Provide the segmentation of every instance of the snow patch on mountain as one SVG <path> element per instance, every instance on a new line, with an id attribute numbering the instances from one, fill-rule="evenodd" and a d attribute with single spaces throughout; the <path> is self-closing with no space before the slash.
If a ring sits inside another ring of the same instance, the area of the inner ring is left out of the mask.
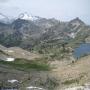
<path id="1" fill-rule="evenodd" d="M 25 13 L 21 13 L 19 16 L 19 19 L 28 20 L 34 21 L 35 20 L 39 19 L 39 17 L 38 16 L 34 16 L 30 15 L 26 12 Z"/>
<path id="2" fill-rule="evenodd" d="M 15 20 L 17 19 L 13 18 L 12 18 L 1 13 L 0 14 L 0 22 L 3 23 L 7 24 L 11 23 Z"/>
<path id="3" fill-rule="evenodd" d="M 0 22 L 7 23 L 9 22 L 9 18 L 3 14 L 1 12 L 0 15 Z"/>

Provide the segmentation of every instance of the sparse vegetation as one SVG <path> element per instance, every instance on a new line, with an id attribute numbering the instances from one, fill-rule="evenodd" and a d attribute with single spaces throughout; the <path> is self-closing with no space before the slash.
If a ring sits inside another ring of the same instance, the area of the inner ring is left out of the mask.
<path id="1" fill-rule="evenodd" d="M 72 83 L 76 84 L 75 83 L 79 84 L 79 79 L 70 79 L 72 80 L 67 80 L 63 82 L 62 83 L 62 84 L 67 85 L 74 84 Z"/>
<path id="2" fill-rule="evenodd" d="M 50 77 L 48 75 L 46 81 L 42 82 L 44 81 L 40 79 L 38 83 L 39 86 L 42 86 L 48 88 L 48 90 L 54 90 L 59 84 L 57 80 L 53 77 Z"/>
<path id="3" fill-rule="evenodd" d="M 8 65 L 8 66 L 18 69 L 27 71 L 32 69 L 42 71 L 46 71 L 50 70 L 49 64 L 47 63 L 45 63 L 41 61 L 42 62 L 36 61 L 30 61 L 23 59 L 17 59 L 13 62 L 0 61 L 0 64 Z"/>

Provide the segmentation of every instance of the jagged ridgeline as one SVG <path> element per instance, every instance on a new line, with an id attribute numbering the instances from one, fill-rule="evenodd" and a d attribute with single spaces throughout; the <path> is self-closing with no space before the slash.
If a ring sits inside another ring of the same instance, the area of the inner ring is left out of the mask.
<path id="1" fill-rule="evenodd" d="M 0 16 L 5 17 L 1 19 L 0 20 L 0 44 L 1 44 L 7 47 L 18 46 L 23 48 L 30 49 L 30 50 L 35 49 L 35 50 L 40 48 L 40 49 L 42 48 L 49 47 L 60 46 L 62 42 L 69 43 L 69 44 L 74 46 L 76 45 L 72 43 L 77 43 L 87 41 L 87 37 L 89 42 L 89 38 L 90 26 L 86 25 L 83 21 L 78 18 L 76 18 L 68 22 L 62 22 L 53 18 L 51 19 L 42 18 L 37 16 L 32 16 L 32 15 L 30 16 L 26 13 L 22 14 L 20 14 L 18 18 L 11 20 L 9 20 L 8 18 L 1 14 Z M 5 19 L 6 17 L 7 19 Z"/>

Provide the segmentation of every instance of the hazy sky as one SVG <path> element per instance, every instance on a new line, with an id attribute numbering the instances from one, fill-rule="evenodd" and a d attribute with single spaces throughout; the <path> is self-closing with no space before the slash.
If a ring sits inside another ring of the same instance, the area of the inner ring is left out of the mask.
<path id="1" fill-rule="evenodd" d="M 21 13 L 24 12 L 28 12 L 28 14 L 30 14 L 43 17 L 50 18 L 54 18 L 52 17 L 65 21 L 70 20 L 76 17 L 80 17 L 80 19 L 81 19 L 87 23 L 90 24 L 90 0 L 0 0 L 0 12 L 3 13 L 8 16 L 12 16 L 16 17 L 17 16 Z"/>

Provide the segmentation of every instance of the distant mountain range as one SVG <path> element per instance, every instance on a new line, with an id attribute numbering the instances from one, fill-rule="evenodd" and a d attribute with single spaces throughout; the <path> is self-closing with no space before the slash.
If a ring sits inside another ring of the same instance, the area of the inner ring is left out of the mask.
<path id="1" fill-rule="evenodd" d="M 63 41 L 66 42 L 68 42 L 75 39 L 76 41 L 80 39 L 81 41 L 85 41 L 86 38 L 90 36 L 90 26 L 86 25 L 83 21 L 78 18 L 76 18 L 68 22 L 64 22 L 54 19 L 55 18 L 49 19 L 43 18 L 36 16 L 28 15 L 27 13 L 23 13 L 19 15 L 16 19 L 11 19 L 13 20 L 8 19 L 8 17 L 2 14 L 0 14 L 0 44 L 1 44 L 8 47 L 15 46 L 19 46 L 23 48 L 28 48 L 30 49 L 36 46 L 38 46 L 42 45 L 43 42 L 45 46 L 45 43 L 49 44 L 49 42 L 52 42 L 53 45 L 54 41 L 57 45 L 59 43 Z M 57 40 L 59 42 L 57 43 L 56 42 Z M 83 40 L 82 38 L 83 36 Z"/>
<path id="2" fill-rule="evenodd" d="M 25 13 L 21 13 L 18 17 L 14 18 L 10 18 L 7 16 L 1 13 L 0 14 L 0 22 L 7 23 L 13 22 L 13 21 L 17 19 L 28 20 L 33 21 L 41 18 L 38 16 L 29 15 L 27 12 L 23 12 Z"/>

